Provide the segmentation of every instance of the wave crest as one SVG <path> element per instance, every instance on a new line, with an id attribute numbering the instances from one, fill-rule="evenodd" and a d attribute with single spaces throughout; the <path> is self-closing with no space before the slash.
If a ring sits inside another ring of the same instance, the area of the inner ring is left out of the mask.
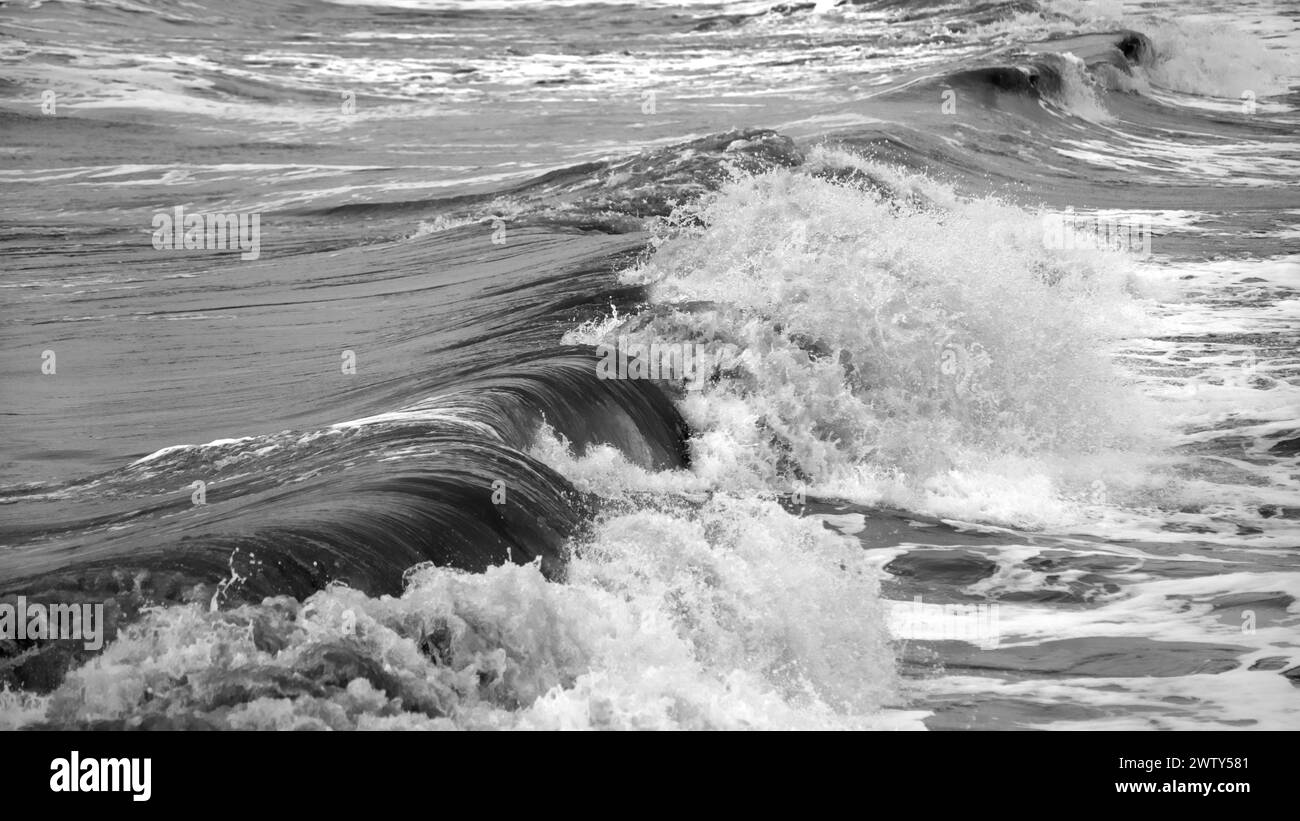
<path id="1" fill-rule="evenodd" d="M 1131 292 L 1131 262 L 1121 253 L 1045 249 L 1041 218 L 994 200 L 961 202 L 942 186 L 837 151 L 817 149 L 809 168 L 852 167 L 870 184 L 837 184 L 803 173 L 780 171 L 737 179 L 713 196 L 679 210 L 662 227 L 654 256 L 624 278 L 650 286 L 652 308 L 636 317 L 589 330 L 589 338 L 625 335 L 645 342 L 670 340 L 700 345 L 711 365 L 711 383 L 697 394 L 682 395 L 681 407 L 693 431 L 693 466 L 727 475 L 730 482 L 832 481 L 863 465 L 902 476 L 914 487 L 961 464 L 1009 455 L 1083 454 L 1137 447 L 1144 436 L 1142 401 L 1110 358 L 1116 340 L 1143 323 L 1142 308 Z"/>

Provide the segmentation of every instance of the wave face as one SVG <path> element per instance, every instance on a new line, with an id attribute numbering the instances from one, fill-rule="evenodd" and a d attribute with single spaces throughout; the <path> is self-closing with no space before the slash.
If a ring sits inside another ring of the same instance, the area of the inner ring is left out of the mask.
<path id="1" fill-rule="evenodd" d="M 0 105 L 10 156 L 0 212 L 4 291 L 0 602 L 102 603 L 104 645 L 0 633 L 0 726 L 94 729 L 1300 728 L 1293 637 L 1300 614 L 1295 460 L 1300 429 L 1300 257 L 1296 257 L 1300 27 L 1269 3 L 1188 15 L 1174 3 L 1004 2 L 490 4 L 449 1 L 151 3 L 15 3 L 5 21 Z M 258 215 L 259 249 L 158 248 L 155 219 L 177 213 Z"/>

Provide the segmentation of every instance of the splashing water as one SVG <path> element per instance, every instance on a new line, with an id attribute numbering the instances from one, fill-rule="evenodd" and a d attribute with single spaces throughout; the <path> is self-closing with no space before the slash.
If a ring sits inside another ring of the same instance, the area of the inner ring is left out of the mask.
<path id="1" fill-rule="evenodd" d="M 893 658 L 878 598 L 878 573 L 853 541 L 827 531 L 815 520 L 790 516 L 773 502 L 718 497 L 693 511 L 645 510 L 610 516 L 596 525 L 590 539 L 575 546 L 567 584 L 548 582 L 535 565 L 504 565 L 476 575 L 427 565 L 411 569 L 403 596 L 374 598 L 334 585 L 300 603 L 285 597 L 214 613 L 196 605 L 156 608 L 48 696 L 6 692 L 0 712 L 13 727 L 37 720 L 84 726 L 209 726 L 240 729 L 515 728 L 813 728 L 897 726 L 911 721 L 905 712 L 878 712 L 896 697 Z"/>
<path id="2" fill-rule="evenodd" d="M 794 478 L 835 485 L 866 470 L 916 491 L 937 478 L 1017 458 L 1050 476 L 1052 458 L 1141 451 L 1155 434 L 1145 419 L 1148 409 L 1109 357 L 1117 339 L 1145 322 L 1131 260 L 1121 253 L 1043 248 L 1042 218 L 996 201 L 960 202 L 933 181 L 898 173 L 840 152 L 820 149 L 809 162 L 814 169 L 849 166 L 892 192 L 888 196 L 789 171 L 736 179 L 713 197 L 678 211 L 662 225 L 655 254 L 624 281 L 651 284 L 651 309 L 629 320 L 580 330 L 572 338 L 594 340 L 630 333 L 641 341 L 666 340 L 699 344 L 712 366 L 713 384 L 681 400 L 693 428 L 695 469 L 728 487 L 778 486 Z"/>

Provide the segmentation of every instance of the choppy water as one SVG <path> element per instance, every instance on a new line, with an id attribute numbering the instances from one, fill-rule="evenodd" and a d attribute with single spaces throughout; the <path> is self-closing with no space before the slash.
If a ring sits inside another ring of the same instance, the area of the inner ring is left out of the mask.
<path id="1" fill-rule="evenodd" d="M 97 654 L 74 642 L 0 640 L 0 726 L 308 728 L 1300 728 L 1300 260 L 1299 7 L 1293 3 L 884 2 L 836 3 L 122 2 L 0 4 L 2 464 L 0 598 L 106 603 L 111 641 Z M 258 251 L 156 249 L 154 218 L 177 210 L 259 217 Z M 699 364 L 687 379 L 601 379 L 602 351 L 665 345 Z M 1150 227 L 1107 248 L 1045 241 L 1061 223 Z"/>

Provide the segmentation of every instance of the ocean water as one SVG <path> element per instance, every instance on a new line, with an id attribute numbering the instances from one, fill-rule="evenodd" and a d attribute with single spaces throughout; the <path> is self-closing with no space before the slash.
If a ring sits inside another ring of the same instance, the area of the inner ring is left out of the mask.
<path id="1" fill-rule="evenodd" d="M 1300 729 L 1300 5 L 1288 0 L 1236 2 L 620 2 L 26 0 L 0 4 L 0 396 L 0 600 L 104 604 L 105 646 L 0 635 L 0 727 L 312 729 Z M 232 215 L 242 248 L 184 233 L 184 215 Z"/>

